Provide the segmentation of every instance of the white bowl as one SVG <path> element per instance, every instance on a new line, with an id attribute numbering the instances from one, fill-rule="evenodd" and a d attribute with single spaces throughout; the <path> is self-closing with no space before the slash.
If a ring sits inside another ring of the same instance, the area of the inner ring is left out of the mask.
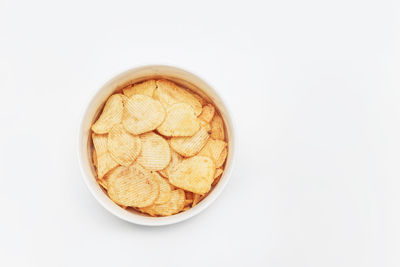
<path id="1" fill-rule="evenodd" d="M 78 150 L 79 161 L 83 177 L 89 189 L 93 195 L 102 206 L 111 213 L 124 220 L 135 224 L 152 226 L 167 225 L 183 221 L 199 213 L 208 207 L 221 193 L 223 189 L 228 182 L 231 175 L 234 153 L 234 131 L 230 113 L 217 93 L 207 82 L 195 75 L 184 70 L 174 67 L 162 65 L 150 65 L 135 68 L 128 70 L 113 78 L 102 87 L 98 91 L 91 99 L 83 115 L 79 131 Z M 224 172 L 219 182 L 209 194 L 195 207 L 175 215 L 164 217 L 152 217 L 130 211 L 125 210 L 116 204 L 106 195 L 97 182 L 95 178 L 95 171 L 92 163 L 92 146 L 90 142 L 90 128 L 108 97 L 117 90 L 128 84 L 138 82 L 151 78 L 166 78 L 176 82 L 196 92 L 207 99 L 211 100 L 216 106 L 220 112 L 225 122 L 228 141 L 228 154 Z"/>

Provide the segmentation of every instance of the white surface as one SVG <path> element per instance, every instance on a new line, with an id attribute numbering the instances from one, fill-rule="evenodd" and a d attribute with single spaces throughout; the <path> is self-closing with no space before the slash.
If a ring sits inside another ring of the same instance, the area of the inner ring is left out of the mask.
<path id="1" fill-rule="evenodd" d="M 218 266 L 223 263 L 240 266 L 400 266 L 400 104 L 400 9 L 398 1 L 364 1 L 348 0 L 328 1 L 294 0 L 233 3 L 212 1 L 195 3 L 168 1 L 133 1 L 105 3 L 76 1 L 54 2 L 1 0 L 0 5 L 0 119 L 2 123 L 0 137 L 0 266 Z M 76 155 L 76 135 L 83 105 L 96 89 L 112 76 L 132 66 L 146 63 L 169 63 L 190 69 L 213 83 L 233 110 L 238 128 L 238 155 L 233 177 L 220 198 L 205 212 L 186 222 L 168 227 L 152 228 L 134 226 L 111 215 L 95 201 L 81 178 Z"/>

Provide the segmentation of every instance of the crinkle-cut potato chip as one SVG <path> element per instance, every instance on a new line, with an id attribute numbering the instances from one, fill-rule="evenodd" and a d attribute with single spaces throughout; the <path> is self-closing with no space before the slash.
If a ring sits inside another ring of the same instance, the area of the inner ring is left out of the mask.
<path id="1" fill-rule="evenodd" d="M 211 122 L 211 137 L 214 139 L 221 140 L 225 140 L 224 125 L 222 118 L 218 115 L 216 114 L 213 118 Z"/>
<path id="2" fill-rule="evenodd" d="M 191 106 L 185 103 L 178 103 L 180 104 L 175 104 L 171 106 L 167 109 L 167 114 L 163 123 L 157 128 L 158 132 L 165 136 L 191 136 L 195 134 L 199 130 L 200 126 L 199 120 L 195 115 Z"/>
<path id="3" fill-rule="evenodd" d="M 171 156 L 170 148 L 167 142 L 164 138 L 157 134 L 153 132 L 149 132 L 140 136 L 141 141 L 142 145 L 142 149 L 141 153 L 137 159 L 137 162 L 145 168 L 149 170 L 156 171 L 164 169 L 170 162 Z"/>
<path id="4" fill-rule="evenodd" d="M 201 113 L 198 118 L 203 121 L 210 123 L 213 118 L 215 113 L 215 109 L 213 105 L 209 104 L 205 106 L 204 106 Z"/>
<path id="5" fill-rule="evenodd" d="M 172 149 L 179 153 L 181 155 L 186 157 L 190 157 L 196 155 L 204 146 L 207 142 L 208 139 L 210 135 L 209 134 L 210 127 L 208 124 L 200 128 L 200 130 L 196 132 L 193 136 L 189 137 L 172 137 L 170 140 L 170 145 Z"/>
<path id="6" fill-rule="evenodd" d="M 201 195 L 199 194 L 194 194 L 193 202 L 192 203 L 192 207 L 196 206 L 199 202 L 201 197 Z"/>
<path id="7" fill-rule="evenodd" d="M 108 190 L 108 182 L 110 179 L 111 176 L 111 179 L 114 179 L 120 176 L 122 172 L 126 170 L 126 167 L 124 166 L 117 166 L 117 167 L 113 169 L 108 172 L 100 179 L 98 179 L 99 183 L 107 190 Z"/>
<path id="8" fill-rule="evenodd" d="M 226 159 L 227 155 L 227 148 L 225 147 L 222 151 L 219 157 L 215 162 L 216 168 L 220 168 L 222 166 Z"/>
<path id="9" fill-rule="evenodd" d="M 131 133 L 136 135 L 151 131 L 157 128 L 164 120 L 166 113 L 163 107 L 160 102 L 155 100 L 148 96 L 139 94 L 137 95 L 133 95 L 126 103 L 124 107 L 124 111 L 122 119 L 122 122 L 126 130 Z"/>
<path id="10" fill-rule="evenodd" d="M 110 96 L 107 101 L 100 116 L 95 123 L 91 127 L 94 132 L 100 134 L 104 134 L 109 132 L 114 125 L 120 123 L 122 118 L 123 108 L 123 100 L 120 94 L 115 94 Z"/>
<path id="11" fill-rule="evenodd" d="M 183 210 L 185 202 L 185 194 L 183 190 L 179 189 L 178 189 L 171 192 L 171 197 L 169 201 L 163 204 L 161 204 L 157 205 L 157 204 L 147 207 L 141 208 L 140 210 L 153 216 L 155 215 L 166 216 L 172 215 L 177 213 Z"/>
<path id="12" fill-rule="evenodd" d="M 106 134 L 100 134 L 92 133 L 92 139 L 94 147 L 96 152 L 96 156 L 98 157 L 108 152 L 108 144 L 107 146 L 108 135 Z"/>
<path id="13" fill-rule="evenodd" d="M 217 140 L 215 140 L 211 138 L 210 137 L 205 145 L 198 154 L 199 155 L 210 157 L 214 162 L 216 164 L 224 148 L 226 148 L 227 144 L 225 141 Z"/>
<path id="14" fill-rule="evenodd" d="M 177 166 L 175 171 L 170 174 L 169 179 L 170 183 L 178 187 L 191 192 L 199 194 L 204 194 L 209 191 L 214 178 L 215 165 L 211 158 L 204 156 L 195 156 L 184 160 Z"/>
<path id="15" fill-rule="evenodd" d="M 171 159 L 168 165 L 163 169 L 159 171 L 160 174 L 165 177 L 168 178 L 171 172 L 173 172 L 177 165 L 183 160 L 182 156 L 181 156 L 173 150 L 170 150 L 171 154 Z"/>
<path id="16" fill-rule="evenodd" d="M 155 200 L 154 204 L 162 204 L 168 202 L 171 197 L 171 191 L 172 193 L 171 187 L 169 183 L 166 179 L 161 177 L 158 173 L 154 172 L 153 173 L 159 184 L 159 188 L 160 190 L 158 198 Z"/>
<path id="17" fill-rule="evenodd" d="M 123 92 L 125 96 L 130 97 L 137 94 L 144 95 L 148 95 L 146 96 L 152 97 L 155 89 L 156 89 L 156 84 L 155 80 L 148 80 L 143 82 L 134 84 L 134 85 L 127 87 L 123 89 Z"/>
<path id="18" fill-rule="evenodd" d="M 190 92 L 186 90 L 174 83 L 168 80 L 162 79 L 156 81 L 157 88 L 154 93 L 154 98 L 159 100 L 163 104 L 165 108 L 169 108 L 171 106 L 178 103 L 185 103 L 192 106 L 196 116 L 200 115 L 202 109 L 202 105 L 196 97 Z"/>
<path id="19" fill-rule="evenodd" d="M 140 208 L 152 205 L 158 197 L 159 193 L 159 184 L 154 175 L 142 167 L 138 164 L 135 163 L 119 172 L 120 175 L 110 176 L 108 180 L 108 195 L 114 202 L 120 205 L 129 206 Z"/>
<path id="20" fill-rule="evenodd" d="M 111 156 L 108 152 L 103 154 L 100 156 L 98 156 L 97 161 L 98 166 L 97 167 L 98 178 L 101 179 L 105 175 L 111 170 L 118 166 L 119 165 Z"/>
<path id="21" fill-rule="evenodd" d="M 126 131 L 122 124 L 116 124 L 110 131 L 108 135 L 108 149 L 112 157 L 116 161 L 121 165 L 125 166 L 129 166 L 136 159 L 140 153 L 141 149 L 141 141 L 139 137 L 133 135 Z"/>

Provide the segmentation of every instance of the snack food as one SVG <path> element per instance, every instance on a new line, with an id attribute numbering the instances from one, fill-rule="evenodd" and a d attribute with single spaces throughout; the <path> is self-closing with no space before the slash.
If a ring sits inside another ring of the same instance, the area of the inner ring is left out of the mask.
<path id="1" fill-rule="evenodd" d="M 224 121 L 217 109 L 208 99 L 188 90 L 173 82 L 165 79 L 150 79 L 137 83 L 128 85 L 118 90 L 107 99 L 106 103 L 91 128 L 91 135 L 93 147 L 91 154 L 97 181 L 112 201 L 128 211 L 139 212 L 148 216 L 168 216 L 185 211 L 199 204 L 219 181 L 223 175 L 225 162 L 228 155 L 228 142 L 226 138 Z"/>

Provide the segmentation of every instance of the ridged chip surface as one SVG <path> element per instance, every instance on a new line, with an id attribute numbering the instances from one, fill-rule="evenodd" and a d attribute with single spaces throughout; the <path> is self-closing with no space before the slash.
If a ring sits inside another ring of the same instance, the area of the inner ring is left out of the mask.
<path id="1" fill-rule="evenodd" d="M 166 108 L 178 103 L 184 103 L 188 104 L 192 107 L 194 111 L 196 116 L 200 115 L 202 109 L 202 105 L 198 99 L 189 91 L 168 80 L 162 79 L 156 81 L 157 87 L 154 93 L 154 98 L 159 100 Z"/>
<path id="2" fill-rule="evenodd" d="M 157 134 L 153 132 L 149 132 L 140 136 L 142 147 L 141 153 L 137 159 L 137 162 L 145 168 L 149 170 L 156 171 L 164 169 L 170 162 L 171 156 L 170 148 L 167 142 L 164 138 Z"/>
<path id="3" fill-rule="evenodd" d="M 120 164 L 124 166 L 128 166 L 136 160 L 141 151 L 141 141 L 139 137 L 131 134 L 125 130 L 122 124 L 116 124 L 110 131 L 108 135 L 108 149 L 111 155 L 114 159 L 116 161 Z"/>
<path id="4" fill-rule="evenodd" d="M 190 105 L 183 103 L 178 103 L 180 104 L 175 104 L 171 106 L 167 109 L 167 113 L 164 122 L 157 128 L 158 132 L 165 136 L 191 136 L 195 134 L 199 130 L 200 126 L 199 121 Z"/>
<path id="5" fill-rule="evenodd" d="M 146 95 L 152 97 L 155 89 L 156 89 L 156 85 L 155 80 L 149 80 L 139 83 L 133 85 L 123 89 L 123 92 L 125 96 L 130 97 L 137 94 Z"/>
<path id="6" fill-rule="evenodd" d="M 101 114 L 97 120 L 92 126 L 91 129 L 92 127 L 93 132 L 100 134 L 108 133 L 114 125 L 120 123 L 122 118 L 123 108 L 123 101 L 122 97 L 118 94 L 116 94 L 109 97 L 105 105 Z"/>
<path id="7" fill-rule="evenodd" d="M 173 150 L 177 152 L 181 155 L 186 157 L 190 157 L 196 155 L 204 146 L 207 142 L 208 139 L 210 135 L 209 133 L 210 131 L 210 126 L 211 125 L 207 124 L 203 126 L 202 126 L 199 131 L 196 132 L 193 136 L 189 137 L 172 137 L 170 140 L 170 144 Z"/>
<path id="8" fill-rule="evenodd" d="M 108 193 L 110 198 L 116 203 L 121 205 L 141 208 L 152 205 L 158 197 L 159 193 L 159 184 L 158 182 L 152 173 L 146 170 L 138 164 L 134 163 L 116 175 L 108 178 Z"/>
<path id="9" fill-rule="evenodd" d="M 151 131 L 157 128 L 164 120 L 166 113 L 163 107 L 160 102 L 155 100 L 148 96 L 137 94 L 139 95 L 134 95 L 130 98 L 129 98 L 124 107 L 124 111 L 122 119 L 122 122 L 126 130 L 135 135 L 136 135 Z"/>
<path id="10" fill-rule="evenodd" d="M 175 171 L 170 174 L 169 179 L 170 183 L 177 187 L 181 188 L 188 191 L 199 194 L 204 194 L 209 191 L 214 178 L 215 166 L 214 162 L 208 157 L 202 156 L 195 156 L 184 160 L 177 166 Z"/>
<path id="11" fill-rule="evenodd" d="M 175 214 L 183 210 L 185 203 L 185 194 L 183 190 L 179 189 L 178 189 L 171 192 L 171 197 L 169 201 L 163 204 L 161 204 L 157 205 L 157 204 L 147 207 L 142 208 L 141 211 L 149 214 L 153 216 L 158 215 L 163 216 L 167 216 Z"/>
<path id="12" fill-rule="evenodd" d="M 213 139 L 220 140 L 225 140 L 224 125 L 223 121 L 220 115 L 216 114 L 215 114 L 211 122 L 211 136 Z"/>

